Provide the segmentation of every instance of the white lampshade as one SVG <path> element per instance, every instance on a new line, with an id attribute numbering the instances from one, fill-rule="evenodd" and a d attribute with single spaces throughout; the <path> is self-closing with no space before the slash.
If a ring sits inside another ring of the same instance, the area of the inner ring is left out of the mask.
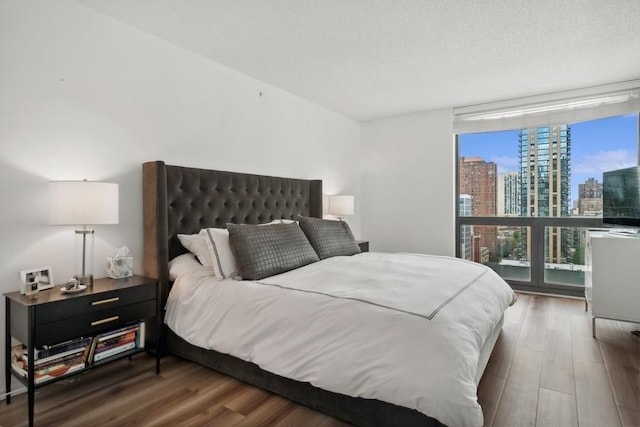
<path id="1" fill-rule="evenodd" d="M 330 195 L 329 198 L 329 206 L 328 213 L 332 215 L 340 216 L 346 216 L 354 214 L 354 195 Z"/>
<path id="2" fill-rule="evenodd" d="M 50 198 L 49 223 L 53 225 L 86 225 L 109 224 L 119 224 L 119 185 L 114 183 L 79 181 L 54 181 L 49 183 L 49 194 Z"/>

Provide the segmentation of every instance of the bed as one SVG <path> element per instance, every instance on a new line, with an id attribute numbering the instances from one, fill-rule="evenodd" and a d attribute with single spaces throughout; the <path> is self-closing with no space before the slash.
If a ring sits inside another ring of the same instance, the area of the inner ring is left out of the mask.
<path id="1" fill-rule="evenodd" d="M 451 258 L 411 254 L 384 254 L 368 253 L 327 259 L 286 273 L 254 281 L 217 280 L 201 270 L 177 278 L 175 284 L 170 280 L 169 261 L 188 252 L 178 241 L 177 235 L 198 233 L 203 228 L 224 228 L 227 223 L 260 224 L 279 219 L 322 216 L 322 183 L 318 180 L 303 180 L 171 166 L 159 161 L 143 164 L 145 274 L 161 280 L 163 301 L 168 305 L 164 346 L 166 352 L 209 367 L 355 425 L 435 426 L 440 425 L 482 425 L 482 414 L 474 393 L 501 329 L 503 311 L 513 300 L 513 292 L 491 271 L 483 266 Z M 399 279 L 399 274 L 423 277 L 439 270 L 441 278 L 450 282 L 433 296 L 423 296 L 410 280 Z M 415 292 L 411 298 L 392 292 L 377 292 L 392 280 L 403 293 Z M 460 377 L 465 386 L 449 388 L 447 376 Z M 474 345 L 462 350 L 448 349 L 456 339 L 465 345 L 474 340 Z M 204 339 L 195 330 L 204 325 L 216 325 Z M 453 369 L 442 377 L 438 363 L 451 364 Z M 431 397 L 420 390 L 441 390 Z M 189 299 L 200 302 L 200 307 L 186 304 Z M 431 325 L 439 323 L 445 327 L 431 331 Z M 459 324 L 448 320 L 451 316 L 461 319 Z M 360 343 L 349 350 L 349 342 Z M 458 277 L 447 273 L 458 270 Z M 316 334 L 314 339 L 303 334 Z"/>

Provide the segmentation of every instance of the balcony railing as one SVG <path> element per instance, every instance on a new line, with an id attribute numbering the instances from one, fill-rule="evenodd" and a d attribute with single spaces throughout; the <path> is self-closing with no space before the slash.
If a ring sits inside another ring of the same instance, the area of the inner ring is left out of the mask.
<path id="1" fill-rule="evenodd" d="M 469 235 L 476 235 L 476 251 L 470 250 L 478 255 L 477 248 L 482 247 L 479 261 L 489 266 L 497 272 L 515 289 L 540 292 L 549 292 L 582 297 L 584 282 L 584 229 L 602 228 L 602 219 L 597 217 L 480 217 L 458 216 L 456 222 L 457 257 L 465 257 L 465 247 L 468 255 Z M 469 226 L 473 226 L 473 233 L 470 232 Z"/>

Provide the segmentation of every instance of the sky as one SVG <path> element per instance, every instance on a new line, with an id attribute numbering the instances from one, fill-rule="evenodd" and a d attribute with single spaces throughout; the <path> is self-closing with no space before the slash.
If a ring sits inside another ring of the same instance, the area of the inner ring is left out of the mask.
<path id="1" fill-rule="evenodd" d="M 571 191 L 570 198 L 572 202 L 578 199 L 578 185 L 585 182 L 589 178 L 595 178 L 601 183 L 603 171 L 619 169 L 636 165 L 638 160 L 638 114 L 624 115 L 584 122 L 570 124 L 571 132 Z M 480 157 L 487 161 L 495 162 L 498 166 L 498 173 L 513 172 L 518 172 L 518 130 L 509 131 L 478 133 L 460 135 L 459 155 L 466 157 Z"/>

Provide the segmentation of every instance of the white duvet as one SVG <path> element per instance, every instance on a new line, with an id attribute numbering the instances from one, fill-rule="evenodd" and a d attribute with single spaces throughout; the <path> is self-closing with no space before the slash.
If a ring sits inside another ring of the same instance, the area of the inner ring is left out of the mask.
<path id="1" fill-rule="evenodd" d="M 455 258 L 408 254 L 364 253 L 350 257 L 334 257 L 285 273 L 255 282 L 216 279 L 205 272 L 196 272 L 177 277 L 168 299 L 165 322 L 174 332 L 193 345 L 226 353 L 257 364 L 265 370 L 327 390 L 352 396 L 377 399 L 417 410 L 450 426 L 482 426 L 484 417 L 477 401 L 475 378 L 480 350 L 514 298 L 513 291 L 497 274 L 487 267 Z"/>

